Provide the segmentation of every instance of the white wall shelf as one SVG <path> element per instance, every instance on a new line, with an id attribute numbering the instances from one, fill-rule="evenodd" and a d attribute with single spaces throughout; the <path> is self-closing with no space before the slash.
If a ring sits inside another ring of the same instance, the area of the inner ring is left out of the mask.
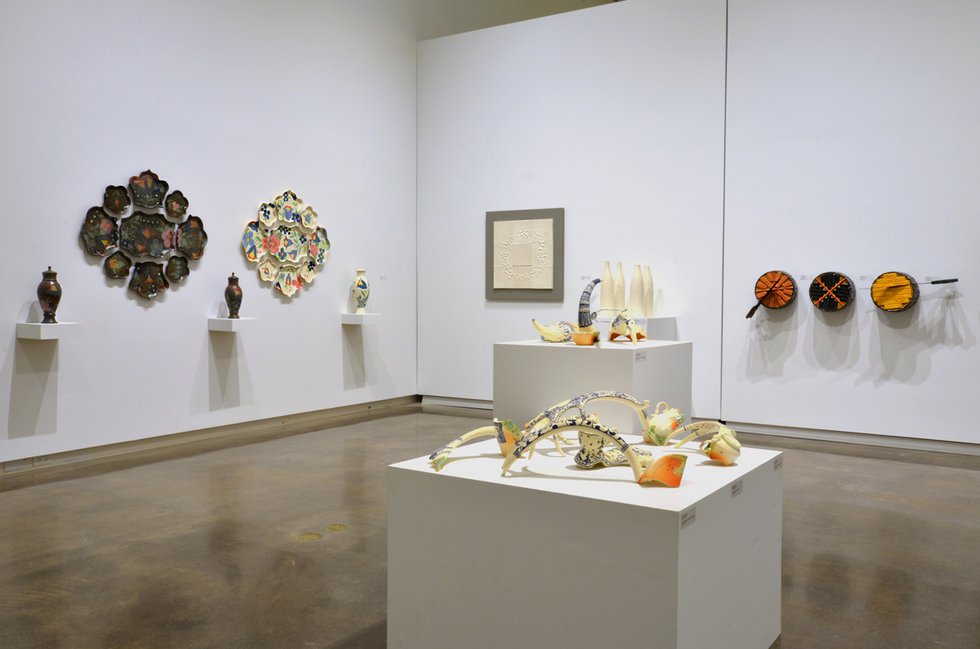
<path id="1" fill-rule="evenodd" d="M 81 328 L 81 323 L 75 322 L 61 322 L 57 323 L 17 323 L 16 328 L 16 337 L 20 339 L 35 340 L 58 340 L 64 338 L 68 338 L 75 337 L 80 334 Z"/>
<path id="2" fill-rule="evenodd" d="M 208 319 L 208 330 L 217 332 L 235 333 L 253 329 L 257 318 L 253 317 L 239 318 L 235 319 L 229 318 L 219 318 L 215 317 Z"/>
<path id="3" fill-rule="evenodd" d="M 380 313 L 365 313 L 361 314 L 353 313 L 341 313 L 341 325 L 358 326 L 375 322 L 380 318 Z"/>

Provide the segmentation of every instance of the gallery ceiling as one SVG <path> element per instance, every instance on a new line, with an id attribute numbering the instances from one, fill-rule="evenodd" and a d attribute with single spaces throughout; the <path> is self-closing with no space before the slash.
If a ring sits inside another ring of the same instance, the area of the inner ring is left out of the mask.
<path id="1" fill-rule="evenodd" d="M 601 5 L 620 0 L 416 0 L 416 20 L 418 41 L 514 22 Z"/>

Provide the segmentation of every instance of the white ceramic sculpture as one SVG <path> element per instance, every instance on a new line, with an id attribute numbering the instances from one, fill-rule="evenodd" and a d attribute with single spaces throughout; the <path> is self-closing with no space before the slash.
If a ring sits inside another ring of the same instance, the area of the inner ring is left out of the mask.
<path id="1" fill-rule="evenodd" d="M 625 299 L 625 280 L 621 261 L 618 261 L 613 281 L 614 291 L 614 300 L 613 308 L 620 311 L 626 308 Z"/>
<path id="2" fill-rule="evenodd" d="M 613 277 L 609 260 L 604 262 L 600 285 L 600 313 L 606 310 L 610 310 L 614 309 L 614 292 Z"/>
<path id="3" fill-rule="evenodd" d="M 655 316 L 654 307 L 654 290 L 651 267 L 645 264 L 642 271 L 643 293 L 644 317 L 650 318 Z"/>
<path id="4" fill-rule="evenodd" d="M 641 268 L 639 264 L 635 264 L 633 268 L 630 285 L 629 302 L 628 307 L 635 317 L 646 317 L 645 306 L 643 291 L 643 281 Z"/>

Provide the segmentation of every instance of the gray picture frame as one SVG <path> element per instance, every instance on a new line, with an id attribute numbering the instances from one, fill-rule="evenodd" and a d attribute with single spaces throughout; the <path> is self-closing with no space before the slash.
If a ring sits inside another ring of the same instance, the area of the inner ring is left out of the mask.
<path id="1" fill-rule="evenodd" d="M 485 247 L 485 296 L 487 301 L 552 302 L 564 302 L 564 208 L 545 208 L 524 210 L 496 211 L 486 212 Z M 552 220 L 553 266 L 552 289 L 526 289 L 494 288 L 493 282 L 494 272 L 494 223 L 501 221 L 526 220 L 539 220 L 548 219 Z"/>

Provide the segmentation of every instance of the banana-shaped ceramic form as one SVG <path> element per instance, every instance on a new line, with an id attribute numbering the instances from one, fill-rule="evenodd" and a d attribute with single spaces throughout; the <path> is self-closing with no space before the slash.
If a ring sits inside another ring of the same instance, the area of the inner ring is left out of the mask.
<path id="1" fill-rule="evenodd" d="M 634 343 L 647 337 L 645 331 L 637 325 L 635 321 L 630 314 L 628 308 L 622 310 L 614 319 L 610 327 L 609 340 L 614 340 L 619 336 L 627 336 Z"/>
<path id="2" fill-rule="evenodd" d="M 523 431 L 510 421 L 494 419 L 492 426 L 485 426 L 470 431 L 451 441 L 441 448 L 435 451 L 429 456 L 430 464 L 437 472 L 448 462 L 451 452 L 456 448 L 466 442 L 483 437 L 496 437 L 503 457 L 512 450 L 523 435 Z"/>
<path id="3" fill-rule="evenodd" d="M 562 321 L 549 325 L 543 325 L 535 319 L 532 319 L 532 324 L 541 335 L 542 341 L 558 343 L 570 341 L 572 331 L 576 329 L 572 324 L 566 321 Z"/>
<path id="4" fill-rule="evenodd" d="M 664 445 L 671 435 L 685 419 L 684 415 L 679 409 L 670 407 L 666 402 L 659 402 L 654 413 L 647 419 L 645 429 L 643 433 L 644 442 L 649 444 Z"/>

